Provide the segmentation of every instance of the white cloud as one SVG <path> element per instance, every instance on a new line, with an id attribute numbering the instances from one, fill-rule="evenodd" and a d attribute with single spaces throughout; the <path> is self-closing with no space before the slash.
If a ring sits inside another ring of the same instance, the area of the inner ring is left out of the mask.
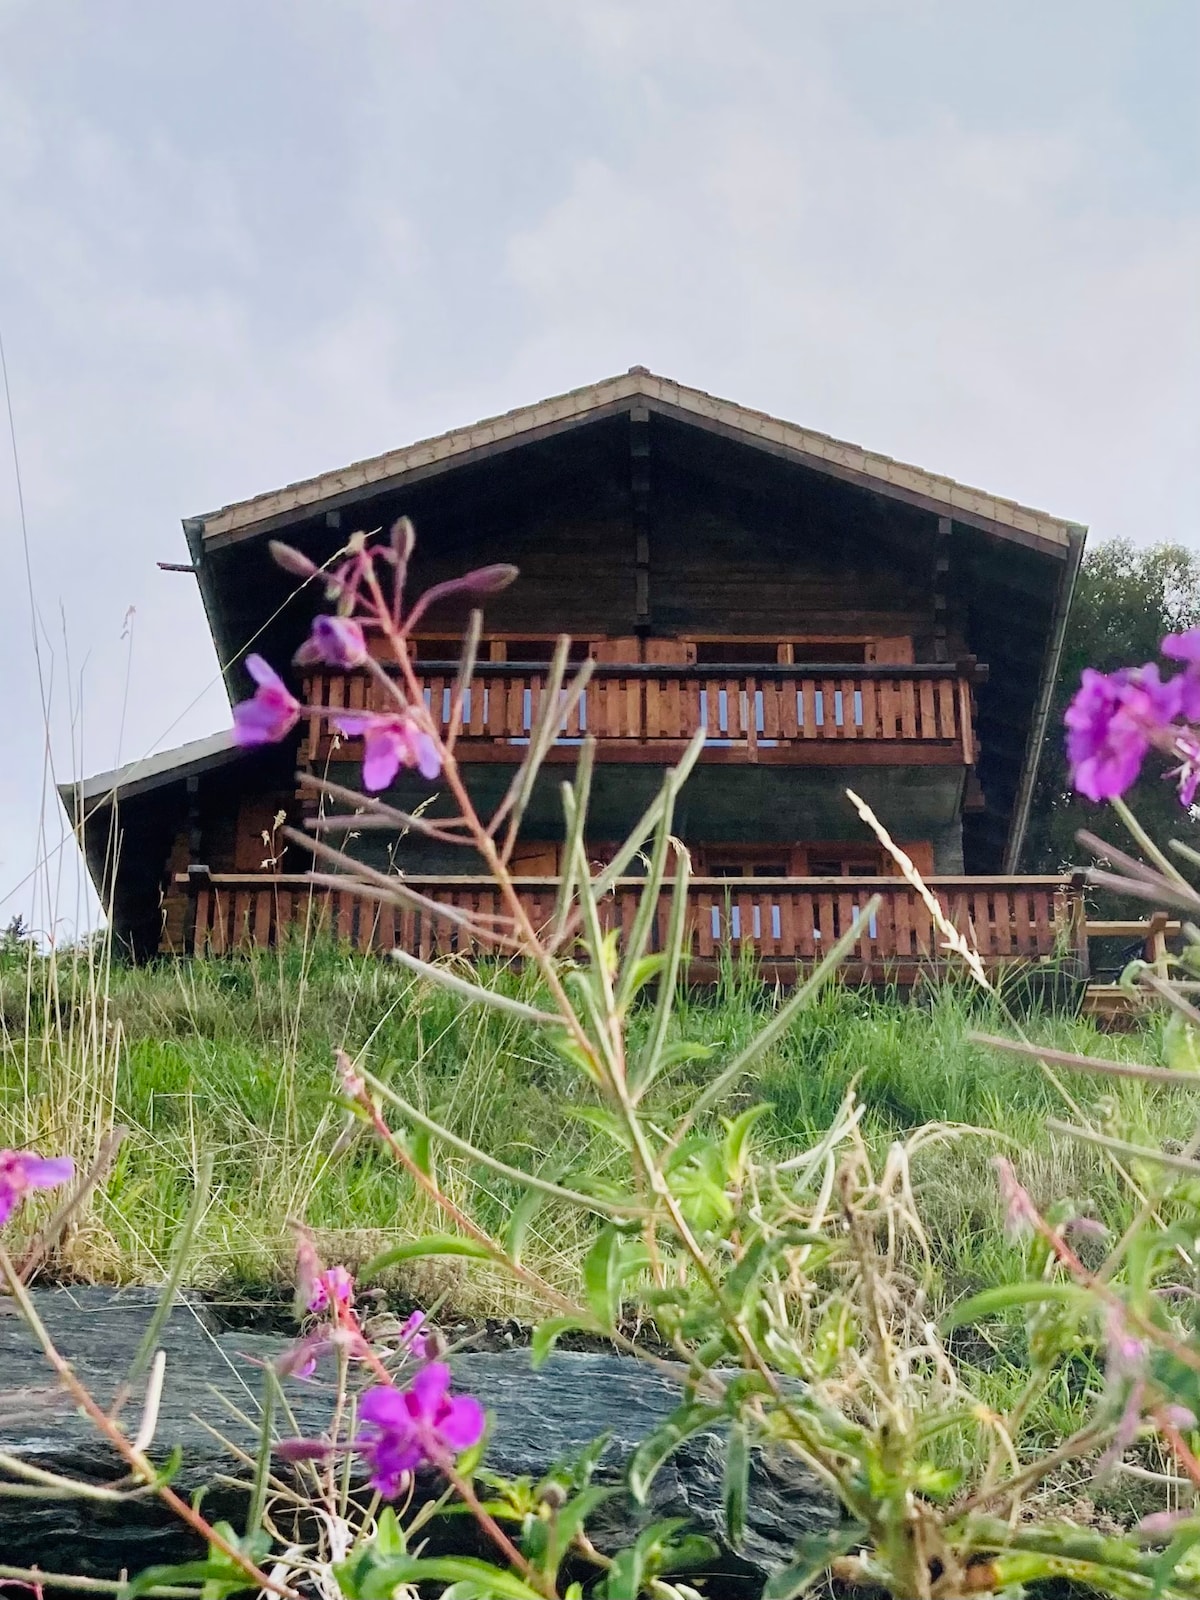
<path id="1" fill-rule="evenodd" d="M 41 609 L 56 640 L 61 603 L 75 671 L 86 654 L 86 763 L 113 760 L 125 691 L 124 611 L 137 607 L 125 755 L 206 732 L 228 716 L 193 583 L 156 572 L 155 559 L 182 559 L 179 517 L 642 362 L 693 383 L 1133 537 L 1194 537 L 1200 205 L 1162 154 L 1184 149 L 1155 105 L 1154 141 L 1139 137 L 1147 108 L 1120 96 L 1130 25 L 1126 8 L 1086 5 L 1086 31 L 1016 2 L 1002 31 L 949 0 L 824 0 L 798 7 L 781 0 L 450 0 L 435 9 L 372 0 L 332 9 L 308 0 L 268 0 L 251 15 L 234 0 L 189 15 L 120 0 L 93 14 L 47 0 L 0 8 L 0 291 Z M 43 749 L 19 560 L 10 555 L 0 590 L 0 623 L 19 660 L 7 679 L 11 758 L 0 774 L 0 896 L 31 864 Z M 72 762 L 62 644 L 57 645 L 55 742 L 64 768 Z M 0 464 L 0 549 L 19 553 L 11 473 Z"/>

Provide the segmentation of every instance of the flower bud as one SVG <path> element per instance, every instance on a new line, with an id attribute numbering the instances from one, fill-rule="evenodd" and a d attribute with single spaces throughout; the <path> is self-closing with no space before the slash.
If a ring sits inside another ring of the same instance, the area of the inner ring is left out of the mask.
<path id="1" fill-rule="evenodd" d="M 314 563 L 296 549 L 280 541 L 270 540 L 268 548 L 276 564 L 293 575 L 303 579 L 313 576 L 319 569 Z"/>
<path id="2" fill-rule="evenodd" d="M 295 1438 L 277 1441 L 272 1447 L 272 1453 L 285 1462 L 296 1463 L 327 1460 L 332 1453 L 332 1446 L 324 1440 L 306 1438 Z"/>
<path id="3" fill-rule="evenodd" d="M 298 649 L 293 659 L 297 666 L 324 664 L 345 670 L 355 669 L 366 661 L 368 652 L 362 628 L 358 622 L 349 616 L 319 614 L 313 621 L 309 638 Z"/>
<path id="4" fill-rule="evenodd" d="M 493 564 L 467 573 L 459 580 L 457 585 L 461 592 L 477 595 L 488 595 L 500 592 L 512 584 L 519 575 L 519 570 L 516 566 L 508 564 Z"/>
<path id="5" fill-rule="evenodd" d="M 406 515 L 395 522 L 391 530 L 391 546 L 400 562 L 407 562 L 415 545 L 415 530 L 410 519 Z"/>

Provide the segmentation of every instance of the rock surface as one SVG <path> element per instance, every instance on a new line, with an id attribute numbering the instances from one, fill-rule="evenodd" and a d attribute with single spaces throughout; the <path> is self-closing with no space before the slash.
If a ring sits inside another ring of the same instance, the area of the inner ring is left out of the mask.
<path id="1" fill-rule="evenodd" d="M 635 1361 L 609 1355 L 556 1353 L 535 1373 L 524 1349 L 494 1353 L 462 1353 L 451 1358 L 457 1386 L 478 1396 L 493 1418 L 486 1465 L 504 1475 L 537 1477 L 605 1432 L 613 1435 L 596 1478 L 616 1483 L 627 1455 L 679 1402 L 678 1384 Z M 217 1331 L 200 1302 L 176 1305 L 159 1341 L 167 1356 L 166 1381 L 153 1455 L 159 1461 L 178 1443 L 185 1461 L 174 1485 L 185 1495 L 212 1481 L 215 1472 L 237 1474 L 241 1469 L 201 1423 L 201 1418 L 252 1454 L 255 1436 L 230 1408 L 255 1416 L 262 1385 L 256 1364 L 275 1358 L 287 1341 L 263 1334 Z M 111 1508 L 93 1502 L 0 1498 L 0 1562 L 106 1577 L 194 1554 L 194 1547 L 155 1499 Z M 24 1323 L 7 1302 L 0 1302 L 0 1450 L 57 1471 L 105 1480 L 115 1476 L 113 1454 L 65 1399 Z M 768 1462 L 758 1455 L 753 1462 L 747 1533 L 740 1553 L 722 1546 L 720 1594 L 755 1593 L 764 1576 L 785 1562 L 798 1535 L 833 1526 L 839 1509 L 809 1474 L 789 1460 Z M 34 1301 L 58 1347 L 103 1404 L 113 1397 L 145 1329 L 155 1298 L 146 1291 L 63 1289 L 37 1292 Z M 719 1541 L 722 1522 L 722 1441 L 710 1432 L 689 1440 L 662 1468 L 649 1511 L 640 1511 L 622 1496 L 615 1497 L 592 1526 L 602 1549 L 626 1538 L 646 1517 L 685 1516 Z M 319 1435 L 328 1414 L 328 1395 L 320 1385 L 287 1383 L 301 1432 Z M 229 1487 L 210 1492 L 204 1503 L 210 1516 L 226 1514 L 239 1526 L 245 1506 L 242 1491 Z M 135 1396 L 122 1415 L 132 1432 L 141 1400 Z M 444 1525 L 461 1542 L 469 1526 L 457 1517 Z"/>

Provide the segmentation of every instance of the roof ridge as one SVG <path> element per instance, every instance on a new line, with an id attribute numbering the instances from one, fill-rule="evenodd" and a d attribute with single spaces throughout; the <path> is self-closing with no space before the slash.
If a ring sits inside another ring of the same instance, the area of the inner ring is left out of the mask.
<path id="1" fill-rule="evenodd" d="M 900 459 L 713 394 L 637 365 L 625 371 L 409 443 L 223 506 L 187 523 L 202 526 L 205 539 L 229 534 L 337 496 L 359 492 L 415 469 L 431 469 L 465 451 L 517 441 L 521 434 L 586 417 L 603 406 L 639 395 L 728 429 L 796 451 L 878 480 L 882 490 L 919 492 L 965 514 L 988 518 L 1066 546 L 1079 525 L 1006 496 L 976 488 L 944 474 L 917 467 Z"/>

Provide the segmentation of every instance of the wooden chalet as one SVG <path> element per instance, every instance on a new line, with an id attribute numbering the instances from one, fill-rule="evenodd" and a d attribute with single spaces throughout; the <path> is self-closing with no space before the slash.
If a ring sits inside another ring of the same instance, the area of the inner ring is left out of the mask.
<path id="1" fill-rule="evenodd" d="M 283 670 L 308 628 L 315 600 L 269 559 L 267 539 L 278 536 L 324 563 L 354 530 L 385 528 L 403 512 L 418 529 L 409 593 L 483 563 L 515 562 L 521 579 L 488 604 L 482 659 L 457 754 L 482 809 L 499 797 L 524 750 L 555 637 L 565 631 L 597 665 L 578 715 L 565 731 L 531 805 L 516 866 L 532 907 L 552 906 L 562 830 L 556 782 L 586 733 L 597 741 L 589 850 L 599 862 L 648 801 L 666 765 L 702 725 L 709 740 L 677 810 L 677 829 L 693 856 L 693 970 L 711 966 L 723 948 L 751 948 L 768 969 L 787 975 L 819 958 L 872 890 L 884 895 L 849 969 L 863 978 L 907 978 L 939 954 L 929 915 L 846 801 L 847 785 L 868 801 L 990 963 L 1087 960 L 1082 919 L 1069 883 L 1016 874 L 1084 530 L 1079 526 L 634 368 L 627 373 L 184 522 L 192 562 L 232 700 L 251 692 L 241 662 L 250 644 Z M 279 823 L 303 815 L 296 768 L 355 783 L 357 751 L 314 720 L 285 747 L 243 753 L 223 734 L 63 789 L 118 936 L 136 958 L 275 943 L 292 926 L 325 924 L 360 947 L 406 946 L 425 956 L 457 950 L 455 927 L 305 883 L 303 851 L 281 845 Z M 486 908 L 491 890 L 469 853 L 367 832 L 350 847 L 451 903 Z M 430 710 L 444 718 L 464 613 L 432 612 L 415 648 Z M 361 675 L 317 671 L 294 688 L 324 706 L 370 705 L 371 686 Z M 403 772 L 392 797 L 410 811 L 439 787 Z M 610 915 L 629 916 L 637 884 L 616 890 Z"/>

